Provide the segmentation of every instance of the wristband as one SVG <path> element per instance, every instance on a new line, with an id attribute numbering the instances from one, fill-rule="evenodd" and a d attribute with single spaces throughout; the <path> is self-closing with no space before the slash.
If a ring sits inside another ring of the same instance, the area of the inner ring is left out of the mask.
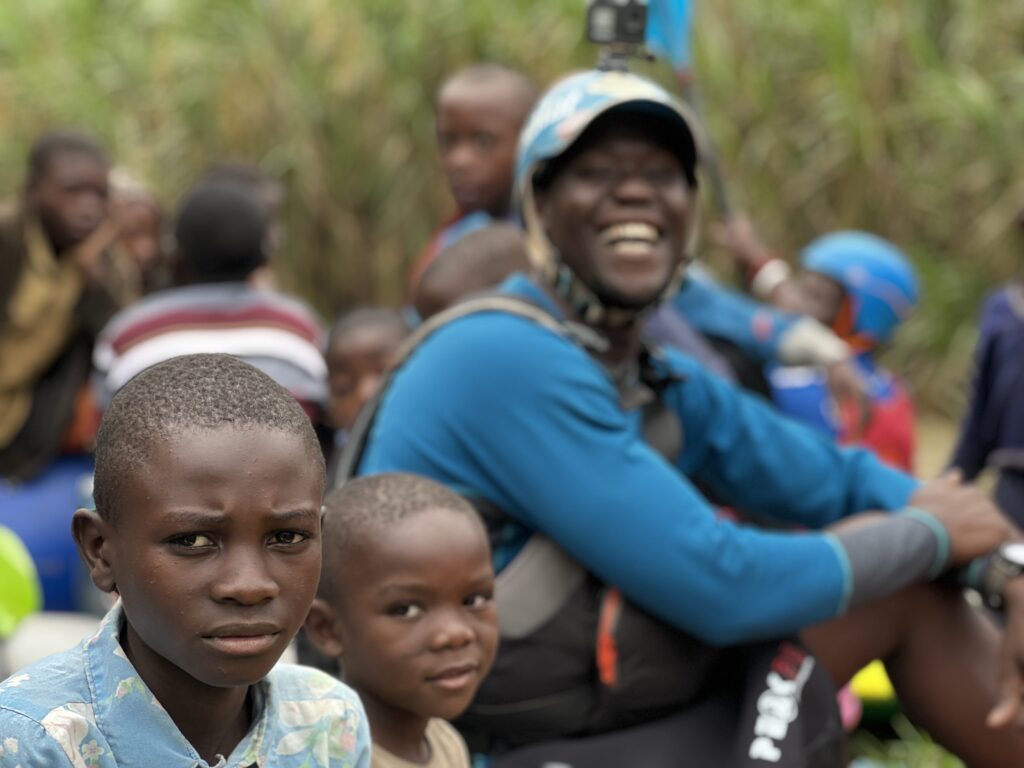
<path id="1" fill-rule="evenodd" d="M 931 530 L 935 537 L 937 546 L 934 560 L 928 572 L 929 579 L 935 579 L 946 570 L 950 556 L 950 542 L 948 532 L 943 524 L 933 515 L 925 510 L 910 505 L 899 510 L 895 514 L 910 517 L 926 525 Z"/>
<path id="2" fill-rule="evenodd" d="M 764 262 L 752 271 L 750 281 L 751 292 L 757 297 L 763 300 L 769 299 L 774 290 L 791 277 L 791 270 L 788 264 L 781 259 L 773 257 Z"/>
<path id="3" fill-rule="evenodd" d="M 744 265 L 743 268 L 746 274 L 748 288 L 760 270 L 768 264 L 778 258 L 769 252 L 764 256 Z"/>

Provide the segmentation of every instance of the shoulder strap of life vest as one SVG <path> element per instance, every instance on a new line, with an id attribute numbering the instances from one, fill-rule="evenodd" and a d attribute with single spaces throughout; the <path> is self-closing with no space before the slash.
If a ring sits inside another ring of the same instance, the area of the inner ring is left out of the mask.
<path id="1" fill-rule="evenodd" d="M 340 487 L 357 473 L 382 398 L 397 373 L 416 349 L 437 331 L 455 321 L 468 316 L 488 312 L 502 312 L 531 320 L 551 331 L 569 339 L 590 352 L 600 352 L 607 347 L 607 342 L 601 335 L 582 324 L 560 320 L 541 307 L 525 299 L 506 294 L 491 293 L 469 299 L 435 315 L 419 326 L 407 337 L 397 351 L 395 363 L 372 398 L 362 408 L 351 430 L 340 459 L 333 487 Z"/>

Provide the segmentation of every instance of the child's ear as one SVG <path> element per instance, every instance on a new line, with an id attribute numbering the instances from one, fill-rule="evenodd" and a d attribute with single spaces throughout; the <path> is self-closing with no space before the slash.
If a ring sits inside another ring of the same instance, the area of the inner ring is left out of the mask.
<path id="1" fill-rule="evenodd" d="M 341 657 L 343 652 L 343 643 L 336 629 L 337 621 L 337 615 L 333 608 L 322 598 L 316 597 L 313 602 L 305 622 L 306 633 L 315 646 L 325 655 L 336 659 Z"/>
<path id="2" fill-rule="evenodd" d="M 72 525 L 72 533 L 80 555 L 87 567 L 93 583 L 101 590 L 108 593 L 116 590 L 116 581 L 113 568 L 109 559 L 110 537 L 110 523 L 102 519 L 95 510 L 78 509 L 73 516 Z"/>

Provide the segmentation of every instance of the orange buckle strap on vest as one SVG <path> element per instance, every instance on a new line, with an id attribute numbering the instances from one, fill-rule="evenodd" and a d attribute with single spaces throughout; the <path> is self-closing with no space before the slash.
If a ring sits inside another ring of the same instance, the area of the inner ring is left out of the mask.
<path id="1" fill-rule="evenodd" d="M 616 686 L 618 679 L 618 650 L 615 639 L 615 633 L 622 607 L 622 596 L 618 589 L 609 588 L 606 592 L 603 599 L 599 618 L 596 651 L 596 663 L 600 679 L 603 685 L 610 688 Z"/>
<path id="2" fill-rule="evenodd" d="M 832 324 L 831 328 L 836 335 L 850 346 L 855 353 L 863 352 L 874 348 L 878 345 L 869 335 L 858 332 L 854 330 L 855 323 L 854 306 L 849 296 L 844 296 Z"/>

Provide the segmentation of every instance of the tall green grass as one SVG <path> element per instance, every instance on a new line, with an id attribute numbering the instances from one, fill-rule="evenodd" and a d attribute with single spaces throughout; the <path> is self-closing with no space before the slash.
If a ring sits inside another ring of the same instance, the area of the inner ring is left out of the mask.
<path id="1" fill-rule="evenodd" d="M 447 72 L 476 59 L 493 59 L 524 68 L 542 82 L 595 58 L 582 39 L 582 0 L 36 0 L 0 3 L 0 190 L 16 190 L 26 149 L 37 132 L 55 125 L 77 125 L 101 135 L 121 162 L 145 176 L 170 204 L 212 158 L 249 158 L 283 179 L 289 192 L 287 244 L 277 266 L 286 286 L 307 296 L 327 315 L 357 301 L 399 301 L 406 265 L 451 207 L 435 162 L 432 96 Z M 781 251 L 792 254 L 817 233 L 841 226 L 869 229 L 903 243 L 920 267 L 926 298 L 890 355 L 930 403 L 951 412 L 959 405 L 978 302 L 988 288 L 1016 273 L 1023 246 L 1011 238 L 1013 217 L 1024 199 L 1020 138 L 1024 124 L 1024 4 L 961 0 L 773 0 L 704 0 L 698 12 L 695 67 L 708 121 L 734 194 Z"/>
<path id="2" fill-rule="evenodd" d="M 932 741 L 926 734 L 917 730 L 904 715 L 898 715 L 893 718 L 891 723 L 896 739 L 880 739 L 866 731 L 858 731 L 850 739 L 849 750 L 855 767 L 888 768 L 963 768 L 963 762 L 954 757 Z"/>
<path id="3" fill-rule="evenodd" d="M 929 402 L 949 412 L 958 406 L 974 332 L 976 306 L 988 288 L 1016 274 L 1024 260 L 1024 239 L 1015 239 L 1014 218 L 1024 204 L 1024 153 L 1020 152 L 1024 116 L 1024 4 L 955 0 L 888 1 L 801 0 L 794 2 L 707 2 L 702 5 L 698 66 L 712 131 L 738 192 L 775 243 L 791 254 L 816 234 L 839 227 L 865 228 L 901 243 L 914 257 L 925 289 L 922 305 L 901 333 L 891 357 L 894 367 L 908 373 Z"/>

